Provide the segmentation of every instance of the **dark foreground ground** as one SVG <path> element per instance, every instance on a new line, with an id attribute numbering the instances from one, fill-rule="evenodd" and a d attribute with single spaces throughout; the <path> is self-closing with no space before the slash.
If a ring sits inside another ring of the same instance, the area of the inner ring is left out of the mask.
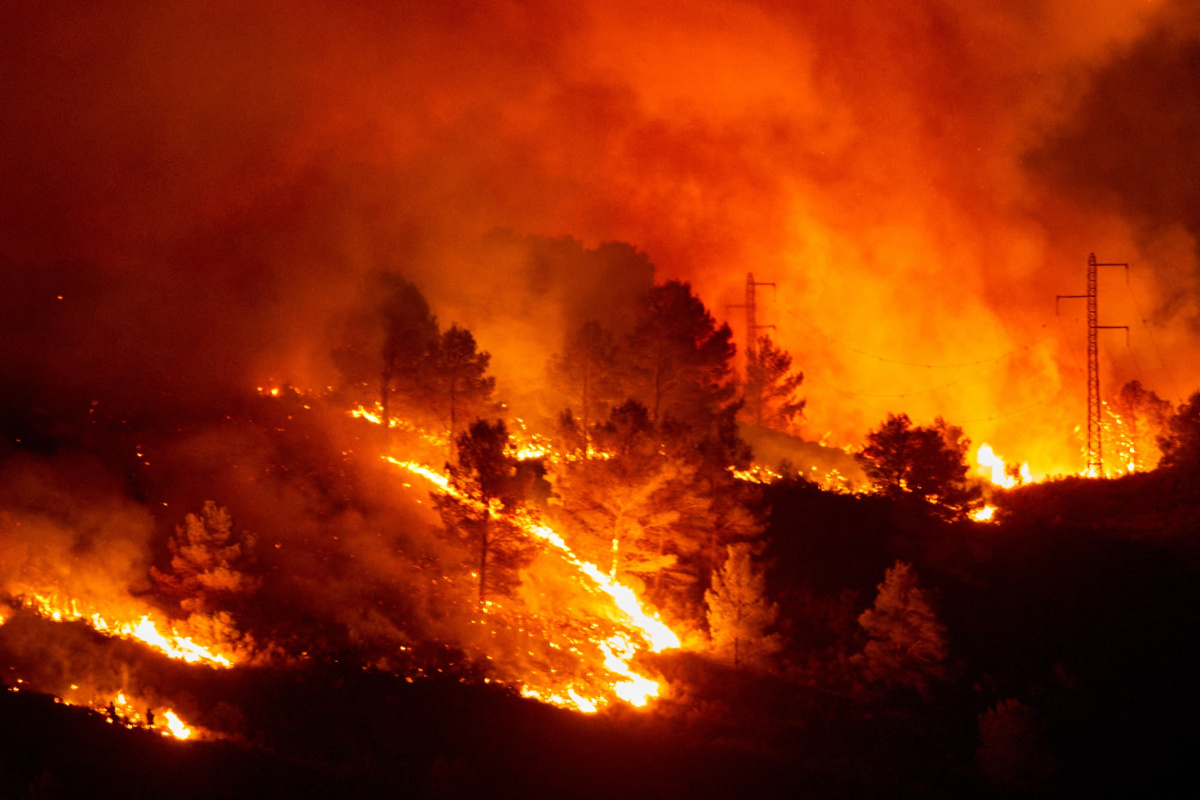
<path id="1" fill-rule="evenodd" d="M 27 691 L 0 691 L 0 798 L 442 798 L 995 797 L 1194 797 L 1200 789 L 1200 546 L 1200 504 L 1195 491 L 1162 478 L 1133 476 L 1135 480 L 1061 483 L 1031 488 L 1004 498 L 1002 525 L 939 524 L 876 499 L 832 495 L 798 484 L 772 490 L 772 592 L 781 602 L 788 645 L 771 674 L 755 677 L 718 667 L 695 655 L 664 656 L 650 665 L 670 684 L 669 695 L 647 712 L 621 709 L 592 718 L 543 706 L 496 687 L 453 679 L 407 681 L 393 674 L 362 668 L 354 658 L 324 658 L 286 669 L 233 669 L 201 680 L 176 665 L 141 662 L 141 676 L 202 709 L 220 709 L 234 740 L 183 743 L 107 724 L 102 717 Z M 926 692 L 865 686 L 855 678 L 855 616 L 872 602 L 875 584 L 896 558 L 913 563 L 947 627 L 947 673 Z M 56 646 L 80 663 L 135 663 L 128 645 L 59 625 Z M 0 665 L 35 672 L 40 621 L 18 616 L 0 629 Z M 1009 704 L 985 742 L 983 715 Z"/>

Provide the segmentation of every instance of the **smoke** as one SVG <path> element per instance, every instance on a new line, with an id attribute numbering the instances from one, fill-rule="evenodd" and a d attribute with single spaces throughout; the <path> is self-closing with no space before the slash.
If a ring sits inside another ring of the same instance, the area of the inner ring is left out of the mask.
<path id="1" fill-rule="evenodd" d="M 124 611 L 134 602 L 130 591 L 147 590 L 148 542 L 155 526 L 147 510 L 124 497 L 124 488 L 93 460 L 83 457 L 65 457 L 48 461 L 19 457 L 7 460 L 0 471 L 0 591 L 15 595 L 26 589 L 42 592 L 62 591 L 85 602 L 99 600 Z"/>
<path id="2" fill-rule="evenodd" d="M 703 2 L 680 6 L 626 2 L 548 3 L 197 3 L 26 5 L 3 11 L 0 236 L 0 326 L 8 404 L 86 404 L 102 396 L 124 407 L 217 409 L 269 377 L 317 387 L 330 381 L 328 327 L 353 301 L 360 278 L 375 268 L 397 269 L 424 290 L 442 321 L 473 325 L 513 393 L 537 380 L 544 353 L 578 315 L 572 299 L 599 257 L 571 254 L 572 280 L 540 278 L 525 255 L 574 236 L 587 251 L 618 240 L 647 255 L 661 277 L 690 279 L 717 314 L 739 301 L 746 272 L 779 288 L 761 291 L 760 316 L 805 371 L 810 437 L 851 444 L 888 412 L 905 411 L 921 422 L 939 413 L 1010 458 L 1040 460 L 1042 469 L 1079 467 L 1073 428 L 1083 418 L 1082 313 L 1068 304 L 1055 318 L 1053 295 L 1082 293 L 1087 253 L 1133 264 L 1128 285 L 1115 270 L 1101 277 L 1103 324 L 1131 324 L 1129 347 L 1114 333 L 1102 343 L 1105 390 L 1132 378 L 1177 399 L 1196 385 L 1195 202 L 1196 15 L 1180 2 L 1057 2 L 1048 4 Z M 615 270 L 631 289 L 646 278 L 640 268 Z M 499 247 L 485 237 L 499 227 L 517 232 Z"/>

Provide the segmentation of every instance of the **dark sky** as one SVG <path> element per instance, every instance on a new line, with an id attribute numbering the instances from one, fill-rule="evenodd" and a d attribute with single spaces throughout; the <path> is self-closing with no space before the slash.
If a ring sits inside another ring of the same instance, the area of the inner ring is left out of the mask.
<path id="1" fill-rule="evenodd" d="M 1103 344 L 1106 386 L 1134 378 L 1176 400 L 1196 387 L 1196 255 L 1200 105 L 1200 20 L 1183 2 L 580 2 L 157 2 L 13 3 L 0 12 L 0 324 L 7 377 L 39 392 L 125 386 L 137 397 L 241 391 L 267 376 L 315 383 L 327 375 L 324 332 L 370 268 L 400 268 L 425 290 L 443 321 L 478 325 L 499 366 L 521 363 L 530 331 L 506 332 L 507 311 L 486 304 L 508 290 L 506 264 L 475 245 L 488 231 L 630 243 L 650 257 L 661 276 L 690 279 L 717 314 L 738 300 L 747 272 L 780 285 L 759 310 L 807 372 L 809 435 L 851 443 L 888 411 L 907 410 L 920 420 L 941 412 L 1005 455 L 1061 468 L 1078 455 L 1070 430 L 1083 415 L 1081 308 L 1054 317 L 1053 295 L 1082 292 L 1087 253 L 1134 266 L 1102 278 L 1102 322 L 1133 326 L 1128 348 L 1117 334 Z"/>

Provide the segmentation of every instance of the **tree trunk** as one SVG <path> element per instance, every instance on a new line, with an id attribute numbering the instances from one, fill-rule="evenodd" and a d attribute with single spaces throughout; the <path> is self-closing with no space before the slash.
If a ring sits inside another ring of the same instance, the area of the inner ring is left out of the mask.
<path id="1" fill-rule="evenodd" d="M 380 380 L 380 393 L 381 419 L 384 429 L 390 428 L 390 412 L 389 408 L 390 392 L 390 382 L 392 375 L 391 370 L 386 369 L 381 373 Z"/>
<path id="2" fill-rule="evenodd" d="M 582 382 L 581 401 L 581 414 L 584 438 L 584 459 L 590 457 L 590 434 L 589 425 L 590 415 L 589 378 L 586 372 Z"/>
<path id="3" fill-rule="evenodd" d="M 485 600 L 487 569 L 489 542 L 489 523 L 488 512 L 485 510 L 481 525 L 481 541 L 479 575 L 479 587 L 478 608 L 482 612 L 485 604 Z"/>

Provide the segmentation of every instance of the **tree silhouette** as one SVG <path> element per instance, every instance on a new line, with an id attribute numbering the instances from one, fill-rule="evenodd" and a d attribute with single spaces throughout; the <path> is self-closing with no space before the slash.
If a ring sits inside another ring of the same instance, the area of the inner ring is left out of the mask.
<path id="1" fill-rule="evenodd" d="M 971 441 L 962 435 L 961 428 L 947 425 L 940 416 L 932 426 L 913 427 L 907 414 L 890 415 L 882 425 L 868 434 L 867 443 L 855 456 L 872 482 L 882 492 L 893 499 L 918 498 L 925 501 L 941 516 L 960 517 L 979 501 L 982 489 L 968 480 L 966 456 Z"/>
<path id="2" fill-rule="evenodd" d="M 425 373 L 430 355 L 439 337 L 437 323 L 421 293 L 415 286 L 394 273 L 377 271 L 367 278 L 357 309 L 345 325 L 340 344 L 332 353 L 333 361 L 342 373 L 345 387 L 367 402 L 372 386 L 381 408 L 381 417 L 386 425 L 393 416 L 393 399 L 398 393 L 410 412 L 424 400 Z"/>
<path id="3" fill-rule="evenodd" d="M 380 394 L 381 417 L 385 426 L 390 425 L 391 413 L 391 392 L 396 388 L 411 405 L 418 397 L 425 378 L 423 369 L 438 339 L 438 326 L 425 300 L 414 285 L 388 273 L 383 279 L 385 301 L 382 308 L 384 335 L 381 351 Z"/>
<path id="4" fill-rule="evenodd" d="M 762 663 L 763 659 L 781 648 L 778 635 L 766 633 L 778 617 L 778 605 L 769 601 L 766 592 L 764 571 L 753 564 L 751 556 L 752 546 L 747 542 L 727 546 L 727 558 L 723 566 L 712 573 L 712 589 L 706 590 L 707 618 L 714 652 L 737 667 Z"/>
<path id="5" fill-rule="evenodd" d="M 917 689 L 923 694 L 927 693 L 929 680 L 943 676 L 942 663 L 946 657 L 945 628 L 936 616 L 926 593 L 920 586 L 918 578 L 910 563 L 897 561 L 886 573 L 873 606 L 859 615 L 858 622 L 870 638 L 862 655 L 865 675 L 870 679 L 890 685 L 902 685 Z"/>
<path id="6" fill-rule="evenodd" d="M 495 378 L 486 374 L 490 361 L 490 354 L 477 350 L 475 339 L 469 330 L 454 325 L 443 333 L 431 350 L 425 375 L 429 402 L 453 441 L 465 421 L 478 418 L 491 410 L 490 400 L 495 386 Z"/>
<path id="7" fill-rule="evenodd" d="M 636 326 L 628 338 L 623 354 L 628 363 L 630 395 L 649 409 L 651 420 L 656 423 L 671 418 L 706 432 L 721 407 L 732 399 L 735 391 L 731 379 L 731 360 L 735 351 L 728 325 L 717 326 L 712 316 L 686 282 L 670 281 L 656 286 L 639 300 Z"/>
<path id="8" fill-rule="evenodd" d="M 518 460 L 507 454 L 508 434 L 503 421 L 478 420 L 456 439 L 458 462 L 448 467 L 452 492 L 436 496 L 435 501 L 447 529 L 457 531 L 477 550 L 476 571 L 478 587 L 478 605 L 482 610 L 489 592 L 510 595 L 517 582 L 517 572 L 532 556 L 532 546 L 525 535 L 513 524 L 512 515 L 530 492 L 530 482 L 520 470 Z"/>
<path id="9" fill-rule="evenodd" d="M 548 368 L 550 379 L 570 398 L 572 417 L 576 409 L 583 440 L 583 451 L 586 456 L 590 443 L 590 430 L 595 421 L 607 414 L 609 405 L 619 397 L 620 387 L 617 375 L 617 349 L 611 333 L 595 321 L 589 321 L 567 339 L 562 352 L 552 358 Z"/>
<path id="10" fill-rule="evenodd" d="M 803 372 L 791 373 L 792 356 L 774 343 L 768 335 L 758 337 L 754 351 L 748 355 L 744 390 L 745 404 L 742 410 L 744 419 L 755 425 L 780 430 L 787 432 L 802 414 L 807 401 L 794 397 L 803 380 Z"/>
<path id="11" fill-rule="evenodd" d="M 1193 476 L 1200 476 L 1200 392 L 1192 394 L 1166 421 L 1165 433 L 1157 439 L 1162 455 L 1158 466 L 1163 468 Z"/>

